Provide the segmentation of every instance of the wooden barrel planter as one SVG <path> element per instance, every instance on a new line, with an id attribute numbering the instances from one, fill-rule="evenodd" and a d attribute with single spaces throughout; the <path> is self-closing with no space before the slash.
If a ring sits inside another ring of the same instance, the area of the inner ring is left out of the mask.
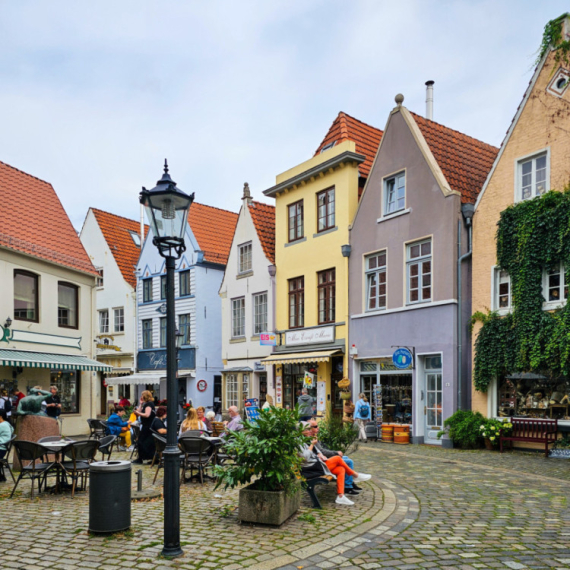
<path id="1" fill-rule="evenodd" d="M 394 431 L 394 443 L 397 444 L 409 444 L 409 431 L 402 431 L 399 429 L 403 426 L 398 426 Z"/>
<path id="2" fill-rule="evenodd" d="M 390 424 L 382 424 L 382 442 L 386 442 L 393 443 L 394 441 L 394 426 Z"/>

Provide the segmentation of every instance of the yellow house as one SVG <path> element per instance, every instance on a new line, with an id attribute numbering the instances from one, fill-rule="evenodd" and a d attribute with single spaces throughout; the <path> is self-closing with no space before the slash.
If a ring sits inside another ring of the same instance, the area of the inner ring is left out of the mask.
<path id="1" fill-rule="evenodd" d="M 502 317 L 511 312 L 516 301 L 513 297 L 510 276 L 504 268 L 498 267 L 496 234 L 498 221 L 502 212 L 511 205 L 534 199 L 551 190 L 563 190 L 570 180 L 570 139 L 567 128 L 570 103 L 570 62 L 555 46 L 549 46 L 538 65 L 510 126 L 494 164 L 476 203 L 473 227 L 472 309 L 474 313 L 492 310 Z M 486 392 L 472 388 L 472 408 L 488 416 L 513 416 L 559 418 L 559 425 L 568 423 L 568 406 L 560 403 L 558 395 L 570 392 L 570 385 L 566 379 L 547 382 L 545 375 L 511 370 L 497 376 L 481 379 L 489 385 Z M 567 290 L 566 277 L 563 266 L 548 270 L 544 266 L 542 280 L 538 286 L 544 298 L 543 310 L 558 309 L 566 303 Z M 559 26 L 562 40 L 570 40 L 570 19 L 567 14 L 553 22 Z M 473 332 L 473 356 L 477 357 L 477 337 L 483 325 L 476 321 Z M 474 378 L 477 369 L 474 360 Z M 538 394 L 543 395 L 539 402 Z"/>
<path id="2" fill-rule="evenodd" d="M 277 176 L 276 185 L 265 191 L 264 195 L 276 198 L 276 325 L 279 341 L 272 356 L 265 359 L 265 365 L 275 365 L 275 405 L 294 408 L 303 387 L 306 372 L 313 375 L 309 393 L 313 399 L 313 410 L 322 416 L 330 404 L 335 411 L 342 412 L 342 403 L 336 383 L 348 374 L 348 284 L 349 228 L 357 208 L 360 192 L 379 143 L 381 132 L 341 112 L 313 158 Z M 366 139 L 353 137 L 356 141 L 347 139 L 351 127 L 354 135 L 357 126 Z M 350 129 L 341 129 L 342 123 Z"/>

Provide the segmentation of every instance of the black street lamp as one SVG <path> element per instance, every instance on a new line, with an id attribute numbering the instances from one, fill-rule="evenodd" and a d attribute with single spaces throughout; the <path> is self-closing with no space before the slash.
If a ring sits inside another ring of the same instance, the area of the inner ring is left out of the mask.
<path id="1" fill-rule="evenodd" d="M 195 195 L 188 195 L 178 189 L 168 173 L 168 166 L 165 159 L 164 173 L 154 189 L 148 190 L 143 187 L 139 200 L 145 207 L 153 234 L 153 242 L 166 262 L 166 317 L 167 321 L 166 334 L 167 368 L 167 444 L 163 454 L 164 462 L 164 544 L 162 555 L 171 558 L 183 555 L 180 543 L 179 451 L 177 444 L 177 408 L 174 404 L 177 399 L 177 384 L 176 337 L 174 283 L 175 260 L 179 258 L 186 249 L 184 236 L 189 210 Z"/>

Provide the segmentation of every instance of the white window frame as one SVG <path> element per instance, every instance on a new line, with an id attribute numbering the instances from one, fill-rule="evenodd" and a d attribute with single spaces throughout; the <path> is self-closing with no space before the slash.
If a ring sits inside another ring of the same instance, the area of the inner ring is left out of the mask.
<path id="1" fill-rule="evenodd" d="M 240 297 L 238 298 L 232 299 L 231 306 L 231 331 L 232 335 L 231 338 L 241 338 L 245 337 L 245 297 Z"/>
<path id="2" fill-rule="evenodd" d="M 498 266 L 494 266 L 492 270 L 492 301 L 491 305 L 493 311 L 496 311 L 500 314 L 508 314 L 512 309 L 512 284 L 510 276 L 507 272 L 501 270 Z M 509 288 L 508 295 L 508 307 L 501 307 L 499 301 L 499 296 L 500 284 L 508 283 Z M 501 275 L 502 271 L 505 275 Z"/>
<path id="3" fill-rule="evenodd" d="M 109 334 L 110 331 L 109 326 L 110 326 L 109 319 L 109 309 L 99 310 L 99 334 Z"/>
<path id="4" fill-rule="evenodd" d="M 558 287 L 559 293 L 559 299 L 552 301 L 548 300 L 549 293 L 550 289 L 549 284 L 549 278 L 551 274 L 545 270 L 543 272 L 543 276 L 542 291 L 544 300 L 543 303 L 543 308 L 548 310 L 562 307 L 566 302 L 567 298 L 564 298 L 564 290 L 566 286 L 566 281 L 565 268 L 563 263 L 559 263 L 560 283 Z"/>
<path id="5" fill-rule="evenodd" d="M 546 158 L 545 187 L 544 194 L 550 190 L 550 147 L 546 147 L 535 152 L 522 157 L 518 157 L 515 161 L 515 202 L 519 202 L 524 200 L 536 198 L 537 194 L 535 194 L 536 178 L 535 160 L 543 156 L 547 157 Z M 523 199 L 522 192 L 522 164 L 532 160 L 533 162 L 533 168 L 531 174 L 532 181 L 531 184 L 531 196 Z"/>
<path id="6" fill-rule="evenodd" d="M 252 271 L 252 241 L 246 243 L 238 245 L 238 273 L 240 274 L 247 273 Z"/>
<path id="7" fill-rule="evenodd" d="M 125 328 L 124 323 L 125 322 L 124 317 L 124 307 L 113 308 L 113 329 L 115 333 L 120 333 L 124 332 Z M 120 329 L 117 325 L 117 318 L 119 317 Z"/>
<path id="8" fill-rule="evenodd" d="M 238 406 L 238 381 L 237 374 L 226 374 L 226 409 L 232 406 Z"/>
<path id="9" fill-rule="evenodd" d="M 249 398 L 250 383 L 250 377 L 248 373 L 244 373 L 242 376 L 242 400 L 245 402 L 246 399 Z"/>
<path id="10" fill-rule="evenodd" d="M 388 177 L 384 178 L 383 184 L 384 192 L 384 197 L 383 212 L 384 216 L 390 216 L 406 209 L 406 171 L 404 170 Z M 403 186 L 404 194 L 403 198 L 404 202 L 403 206 L 398 207 L 398 201 L 397 190 L 402 186 L 397 186 L 398 182 L 402 177 L 404 182 Z M 389 183 L 393 181 L 394 183 L 394 200 L 390 202 L 390 193 L 388 187 Z M 394 204 L 394 208 L 390 211 L 390 204 Z"/>
<path id="11" fill-rule="evenodd" d="M 561 67 L 555 74 L 547 87 L 547 91 L 551 94 L 557 97 L 561 98 L 564 94 L 570 84 L 570 71 Z M 558 88 L 558 83 L 564 80 L 564 83 Z"/>
<path id="12" fill-rule="evenodd" d="M 433 300 L 434 285 L 433 280 L 434 271 L 433 262 L 433 239 L 430 237 L 406 244 L 406 305 L 425 303 L 431 303 Z M 411 301 L 411 268 L 415 265 L 419 265 L 418 278 L 418 300 Z M 430 277 L 430 297 L 427 299 L 423 299 L 424 279 L 428 274 Z M 410 259 L 411 249 L 416 246 L 420 246 L 420 256 Z M 430 255 L 421 255 L 421 246 L 430 242 Z M 423 264 L 428 261 L 430 262 L 430 273 L 423 273 Z"/>
<path id="13" fill-rule="evenodd" d="M 364 260 L 365 266 L 365 285 L 366 289 L 365 296 L 365 312 L 370 311 L 386 310 L 387 306 L 387 250 L 385 249 L 366 256 Z M 377 293 L 375 297 L 376 301 L 376 307 L 370 307 L 370 287 L 371 289 L 370 281 L 375 276 Z M 376 258 L 382 255 L 386 258 L 384 266 L 378 266 L 372 269 L 369 268 L 369 263 L 372 258 Z M 386 291 L 384 295 L 384 306 L 379 306 L 379 302 L 381 295 L 379 294 L 380 284 L 380 274 L 384 275 L 384 284 L 386 288 Z"/>
<path id="14" fill-rule="evenodd" d="M 98 267 L 100 268 L 96 268 L 98 275 L 96 279 L 96 287 L 99 288 L 103 288 L 104 286 L 104 268 L 102 267 Z"/>
<path id="15" fill-rule="evenodd" d="M 191 344 L 191 313 L 185 313 L 178 316 L 178 326 L 179 332 L 183 334 L 182 343 L 183 346 Z M 182 323 L 182 321 L 183 320 L 186 322 Z"/>
<path id="16" fill-rule="evenodd" d="M 264 332 L 268 332 L 268 293 L 267 291 L 251 295 L 253 298 L 253 335 L 259 335 Z"/>

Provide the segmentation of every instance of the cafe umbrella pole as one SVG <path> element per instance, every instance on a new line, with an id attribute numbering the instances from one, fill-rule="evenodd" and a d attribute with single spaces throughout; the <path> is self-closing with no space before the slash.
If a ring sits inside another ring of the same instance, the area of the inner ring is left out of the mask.
<path id="1" fill-rule="evenodd" d="M 174 281 L 175 263 L 185 250 L 184 234 L 189 210 L 195 195 L 187 195 L 178 189 L 168 173 L 168 166 L 165 159 L 164 173 L 154 189 L 148 190 L 143 187 L 139 200 L 145 207 L 153 235 L 153 242 L 166 262 L 166 305 L 167 333 L 166 343 L 167 353 L 167 444 L 163 452 L 164 466 L 164 543 L 162 555 L 169 558 L 177 557 L 183 554 L 180 544 L 179 450 L 177 444 L 177 380 L 176 375 L 177 367 Z"/>

